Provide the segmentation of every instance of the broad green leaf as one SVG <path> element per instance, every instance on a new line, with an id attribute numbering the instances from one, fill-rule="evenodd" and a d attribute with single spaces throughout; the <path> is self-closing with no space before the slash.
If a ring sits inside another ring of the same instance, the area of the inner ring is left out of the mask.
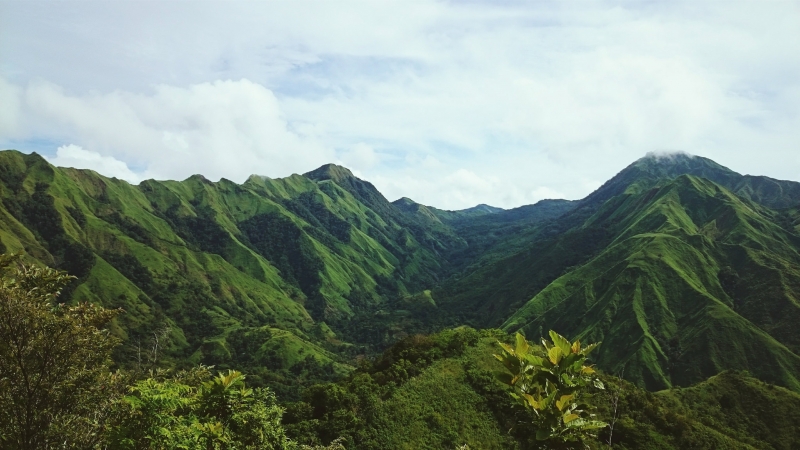
<path id="1" fill-rule="evenodd" d="M 506 344 L 502 342 L 498 342 L 499 345 L 507 352 L 512 355 L 516 354 L 515 353 L 513 348 L 507 344 Z"/>
<path id="2" fill-rule="evenodd" d="M 600 429 L 604 428 L 609 425 L 604 422 L 595 420 L 575 419 L 569 425 L 572 427 L 578 428 L 586 430 L 596 429 Z"/>
<path id="3" fill-rule="evenodd" d="M 579 360 L 583 358 L 583 356 L 575 353 L 567 353 L 560 364 L 560 366 L 566 369 L 572 368 L 575 363 Z"/>
<path id="4" fill-rule="evenodd" d="M 598 346 L 601 344 L 599 343 L 594 343 L 587 346 L 582 350 L 582 354 L 585 355 L 587 355 Z"/>
<path id="5" fill-rule="evenodd" d="M 548 350 L 548 358 L 551 363 L 555 365 L 559 364 L 562 358 L 563 354 L 560 348 L 561 347 L 554 346 Z"/>
<path id="6" fill-rule="evenodd" d="M 494 354 L 495 358 L 501 362 L 502 362 L 505 367 L 511 372 L 515 373 L 519 371 L 520 366 L 520 362 L 515 356 L 499 355 Z"/>
<path id="7" fill-rule="evenodd" d="M 515 350 L 518 357 L 524 357 L 527 353 L 529 349 L 529 345 L 526 339 L 521 333 L 517 332 L 515 337 L 516 339 L 516 348 Z"/>
<path id="8" fill-rule="evenodd" d="M 576 414 L 572 413 L 569 414 L 563 417 L 563 421 L 566 425 L 574 420 L 579 419 L 580 416 Z"/>
<path id="9" fill-rule="evenodd" d="M 570 395 L 565 395 L 561 396 L 559 400 L 556 401 L 556 407 L 561 411 L 563 411 L 566 406 L 570 404 L 570 403 L 574 397 L 572 394 L 568 394 Z"/>
<path id="10" fill-rule="evenodd" d="M 525 356 L 525 359 L 528 363 L 537 368 L 544 366 L 544 359 L 538 356 L 530 354 L 529 354 Z"/>
<path id="11" fill-rule="evenodd" d="M 564 337 L 552 330 L 550 330 L 549 334 L 555 346 L 559 348 L 564 355 L 571 353 L 572 343 Z"/>
<path id="12" fill-rule="evenodd" d="M 576 340 L 572 345 L 571 351 L 573 352 L 571 353 L 580 353 L 581 347 L 580 341 L 578 340 Z"/>
<path id="13" fill-rule="evenodd" d="M 523 394 L 524 397 L 527 402 L 532 408 L 536 410 L 540 410 L 543 409 L 542 401 L 540 400 L 536 400 L 536 398 L 531 395 L 526 393 L 527 394 Z"/>

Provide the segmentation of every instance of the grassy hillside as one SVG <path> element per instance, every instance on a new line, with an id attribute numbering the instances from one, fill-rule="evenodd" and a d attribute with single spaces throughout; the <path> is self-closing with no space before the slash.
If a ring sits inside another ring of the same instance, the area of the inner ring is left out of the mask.
<path id="1" fill-rule="evenodd" d="M 532 338 L 553 327 L 573 336 L 606 342 L 597 355 L 600 365 L 611 371 L 625 370 L 626 378 L 651 389 L 690 385 L 726 369 L 745 369 L 767 381 L 800 390 L 800 334 L 793 325 L 800 319 L 800 212 L 800 184 L 738 174 L 707 159 L 682 155 L 645 157 L 631 165 L 581 201 L 549 200 L 507 211 L 483 205 L 463 211 L 443 211 L 404 199 L 390 203 L 370 184 L 341 167 L 329 164 L 306 174 L 277 179 L 253 176 L 241 185 L 224 179 L 214 183 L 197 174 L 183 181 L 148 180 L 136 186 L 89 171 L 53 167 L 37 155 L 0 151 L 0 250 L 25 252 L 26 258 L 66 270 L 78 278 L 62 295 L 73 301 L 86 300 L 125 309 L 113 329 L 125 342 L 115 357 L 126 365 L 205 363 L 245 369 L 259 380 L 294 396 L 293 380 L 333 379 L 350 371 L 356 355 L 368 354 L 417 331 L 465 324 L 525 331 Z"/>
<path id="2" fill-rule="evenodd" d="M 764 382 L 752 377 L 748 374 L 726 371 L 690 388 L 669 390 L 657 393 L 657 397 L 665 403 L 666 407 L 683 412 L 706 426 L 756 448 L 795 449 L 800 441 L 800 399 L 800 394 Z"/>
<path id="3" fill-rule="evenodd" d="M 467 323 L 477 327 L 500 326 L 509 331 L 521 329 L 534 339 L 550 328 L 562 329 L 572 336 L 607 341 L 600 353 L 600 365 L 615 372 L 627 366 L 626 377 L 652 389 L 695 383 L 728 368 L 749 370 L 766 380 L 798 390 L 799 333 L 792 326 L 800 317 L 799 251 L 800 243 L 797 208 L 782 208 L 800 202 L 800 183 L 740 175 L 709 160 L 685 155 L 662 157 L 650 155 L 629 166 L 583 200 L 565 206 L 562 212 L 524 226 L 511 222 L 522 229 L 479 253 L 465 270 L 438 286 L 432 293 L 442 315 L 454 324 Z M 499 217 L 499 213 L 472 219 L 472 225 Z M 763 365 L 762 354 L 770 361 Z"/>
<path id="4" fill-rule="evenodd" d="M 666 156 L 650 154 L 631 164 L 584 199 L 575 202 L 547 201 L 518 209 L 548 206 L 551 213 L 527 224 L 514 221 L 504 227 L 493 215 L 464 223 L 473 233 L 461 231 L 472 246 L 463 252 L 473 252 L 463 272 L 443 284 L 433 293 L 450 316 L 458 316 L 458 320 L 478 326 L 498 326 L 517 309 L 558 277 L 583 264 L 607 247 L 614 238 L 613 224 L 606 222 L 587 225 L 587 221 L 609 201 L 618 201 L 626 196 L 647 192 L 661 183 L 687 174 L 712 180 L 738 196 L 769 208 L 779 208 L 783 213 L 774 215 L 771 220 L 797 234 L 798 217 L 796 205 L 800 205 L 800 183 L 755 176 L 743 176 L 705 158 L 681 154 Z M 481 244 L 469 239 L 472 234 L 479 240 L 484 236 L 492 236 L 504 229 L 511 231 L 496 241 L 492 241 L 479 252 L 473 249 Z"/>
<path id="5" fill-rule="evenodd" d="M 310 173 L 275 180 L 254 176 L 241 185 L 224 179 L 214 183 L 197 174 L 181 182 L 147 180 L 136 186 L 89 171 L 53 167 L 38 155 L 8 151 L 0 152 L 0 247 L 7 252 L 23 251 L 27 259 L 63 269 L 79 278 L 61 296 L 72 301 L 90 301 L 125 310 L 113 327 L 125 341 L 116 358 L 124 364 L 149 364 L 157 358 L 163 364 L 217 364 L 283 371 L 288 379 L 329 367 L 338 368 L 330 376 L 347 372 L 341 356 L 356 352 L 348 342 L 358 342 L 362 336 L 347 323 L 361 315 L 371 316 L 387 301 L 431 288 L 448 268 L 438 253 L 464 243 L 448 229 L 432 229 L 393 206 L 370 185 L 339 166 L 327 166 Z M 260 340 L 248 345 L 258 363 L 253 363 L 234 347 L 242 335 Z M 278 358 L 258 359 L 261 353 L 278 353 Z M 281 330 L 285 338 L 278 339 L 274 330 Z M 309 356 L 296 359 L 295 352 Z M 152 350 L 157 339 L 159 352 Z"/>
<path id="6" fill-rule="evenodd" d="M 519 409 L 492 373 L 502 367 L 491 355 L 498 351 L 497 341 L 511 337 L 497 330 L 478 331 L 463 327 L 430 336 L 412 336 L 400 341 L 372 363 L 363 363 L 353 375 L 338 383 L 318 385 L 305 390 L 302 401 L 289 405 L 284 421 L 290 436 L 305 443 L 326 443 L 338 437 L 344 438 L 348 449 L 427 449 L 456 448 L 464 444 L 481 449 L 518 449 L 535 448 L 528 412 Z M 609 440 L 618 449 L 792 449 L 800 437 L 796 424 L 800 397 L 795 393 L 757 380 L 744 373 L 727 372 L 692 387 L 652 393 L 610 376 L 603 375 L 607 390 L 595 392 L 593 399 L 599 418 L 614 425 L 613 433 L 607 428 L 589 446 L 593 448 L 606 448 Z M 618 399 L 616 413 L 611 400 Z"/>
<path id="7" fill-rule="evenodd" d="M 566 234 L 561 240 L 577 240 L 596 229 L 607 230 L 607 244 L 595 256 L 552 281 L 502 325 L 507 330 L 521 329 L 534 338 L 549 327 L 563 330 L 572 336 L 605 343 L 597 355 L 600 366 L 615 372 L 625 367 L 625 377 L 651 389 L 694 383 L 726 369 L 745 369 L 765 380 L 800 391 L 799 334 L 793 324 L 800 318 L 800 304 L 795 300 L 800 292 L 800 236 L 774 223 L 778 213 L 743 198 L 708 180 L 686 175 L 645 191 L 620 195 L 606 202 L 583 226 Z"/>

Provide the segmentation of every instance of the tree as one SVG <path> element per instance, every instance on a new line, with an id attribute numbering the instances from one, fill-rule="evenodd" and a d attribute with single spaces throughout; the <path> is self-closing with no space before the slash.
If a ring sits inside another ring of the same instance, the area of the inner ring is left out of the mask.
<path id="1" fill-rule="evenodd" d="M 57 446 L 61 448 L 88 448 L 102 438 L 102 428 L 119 379 L 109 371 L 111 350 L 119 342 L 104 328 L 119 312 L 84 303 L 72 306 L 57 304 L 55 300 L 63 288 L 74 278 L 56 270 L 19 263 L 19 256 L 2 255 L 0 259 L 0 270 L 3 276 L 0 282 L 0 446 L 4 449 L 42 449 Z"/>
<path id="2" fill-rule="evenodd" d="M 164 371 L 150 372 L 150 377 L 134 383 L 122 373 L 110 373 L 111 352 L 118 342 L 104 327 L 120 312 L 85 303 L 71 306 L 55 303 L 59 293 L 74 277 L 52 269 L 19 263 L 19 256 L 0 255 L 0 413 L 0 449 L 12 450 L 116 448 L 121 449 L 212 449 L 239 450 L 302 449 L 337 450 L 344 449 L 337 440 L 327 447 L 300 446 L 286 438 L 280 422 L 283 411 L 269 389 L 248 389 L 244 383 L 244 375 L 232 370 L 212 378 L 208 368 L 203 366 L 167 377 Z"/>
<path id="3" fill-rule="evenodd" d="M 220 431 L 219 435 L 230 441 L 235 441 L 236 445 L 231 445 L 226 448 L 249 449 L 279 449 L 286 448 L 288 443 L 281 425 L 281 418 L 284 410 L 277 405 L 275 394 L 266 388 L 250 389 L 244 385 L 244 374 L 230 370 L 226 373 L 221 373 L 211 380 L 203 383 L 199 391 L 197 406 L 198 415 L 202 418 L 216 420 L 215 425 Z M 214 447 L 207 445 L 209 449 Z"/>
<path id="4" fill-rule="evenodd" d="M 284 410 L 277 405 L 274 394 L 267 389 L 248 389 L 244 383 L 244 375 L 233 370 L 212 377 L 207 367 L 200 367 L 167 378 L 156 372 L 155 376 L 140 381 L 130 388 L 130 394 L 119 403 L 115 423 L 110 428 L 109 443 L 112 448 L 127 449 L 228 449 L 232 450 L 256 449 L 263 450 L 292 448 L 293 443 L 287 439 L 280 422 Z"/>
<path id="5" fill-rule="evenodd" d="M 591 366 L 585 364 L 588 355 L 598 344 L 582 347 L 579 341 L 571 342 L 554 331 L 549 331 L 552 342 L 542 339 L 543 347 L 532 347 L 521 334 L 517 333 L 515 347 L 499 342 L 503 353 L 494 356 L 503 363 L 507 371 L 497 373 L 498 379 L 512 389 L 510 395 L 533 414 L 532 422 L 536 428 L 536 439 L 542 448 L 571 448 L 582 447 L 585 439 L 595 437 L 598 430 L 607 427 L 606 423 L 594 419 L 591 406 L 584 402 L 591 396 L 587 391 L 591 385 L 599 389 L 605 388 Z"/>

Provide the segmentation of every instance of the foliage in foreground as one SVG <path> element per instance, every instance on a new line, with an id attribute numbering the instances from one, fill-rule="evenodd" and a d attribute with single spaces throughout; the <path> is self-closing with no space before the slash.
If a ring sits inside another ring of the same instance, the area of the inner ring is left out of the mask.
<path id="1" fill-rule="evenodd" d="M 200 448 L 253 449 L 273 450 L 287 448 L 288 443 L 280 423 L 283 410 L 276 404 L 274 395 L 268 389 L 250 389 L 245 386 L 243 375 L 235 370 L 213 377 L 207 368 L 202 367 L 165 379 L 149 378 L 140 381 L 130 388 L 130 393 L 121 400 L 115 424 L 111 426 L 109 443 L 112 448 L 136 450 L 153 448 L 166 449 Z"/>
<path id="2" fill-rule="evenodd" d="M 103 426 L 108 417 L 108 407 L 120 390 L 119 378 L 109 372 L 110 354 L 117 340 L 102 328 L 118 313 L 88 304 L 70 306 L 54 303 L 55 296 L 74 278 L 52 269 L 17 264 L 18 256 L 0 256 L 0 268 L 4 276 L 0 282 L 0 447 L 7 449 L 31 449 L 52 447 L 57 444 L 62 447 L 90 446 L 100 440 Z"/>
<path id="3" fill-rule="evenodd" d="M 281 410 L 269 390 L 248 389 L 239 373 L 229 372 L 213 377 L 207 367 L 171 374 L 156 372 L 136 381 L 131 373 L 111 373 L 109 357 L 116 341 L 103 329 L 116 312 L 89 305 L 66 306 L 54 303 L 59 287 L 70 278 L 55 271 L 16 264 L 13 258 L 1 257 L 0 264 L 5 273 L 0 286 L 0 449 L 77 448 L 287 448 L 307 448 L 296 443 L 353 449 L 418 448 L 454 448 L 465 445 L 483 449 L 520 449 L 540 447 L 530 410 L 515 404 L 492 372 L 503 367 L 492 356 L 496 340 L 508 337 L 497 330 L 478 331 L 465 327 L 428 336 L 412 336 L 396 344 L 374 363 L 363 363 L 357 373 L 341 383 L 319 385 L 305 391 L 302 402 L 289 405 L 285 425 L 281 423 Z M 725 373 L 692 388 L 649 393 L 624 381 L 599 374 L 617 403 L 597 394 L 591 400 L 601 420 L 616 424 L 612 436 L 608 428 L 601 430 L 599 440 L 585 440 L 589 448 L 604 448 L 606 441 L 618 449 L 675 449 L 737 448 L 794 449 L 800 440 L 797 428 L 800 395 L 765 383 L 742 374 Z"/>
<path id="4" fill-rule="evenodd" d="M 428 336 L 414 336 L 402 340 L 372 364 L 363 364 L 353 376 L 339 382 L 318 385 L 305 390 L 302 401 L 288 405 L 284 423 L 288 435 L 297 442 L 323 444 L 341 435 L 348 450 L 397 448 L 420 449 L 456 448 L 467 444 L 474 449 L 534 449 L 543 446 L 537 439 L 531 411 L 508 395 L 508 387 L 497 379 L 495 372 L 504 368 L 492 355 L 496 351 L 498 339 L 513 345 L 514 340 L 498 330 L 477 331 L 463 327 Z M 591 398 L 583 397 L 594 409 L 598 420 L 615 425 L 600 430 L 597 439 L 585 439 L 589 449 L 599 449 L 638 450 L 771 449 L 794 450 L 800 439 L 800 430 L 796 425 L 800 419 L 800 394 L 762 382 L 743 373 L 726 372 L 693 387 L 650 393 L 631 383 L 597 371 L 605 390 L 590 386 Z M 446 342 L 460 342 L 464 344 L 449 346 Z"/>
<path id="5" fill-rule="evenodd" d="M 281 422 L 282 410 L 270 389 L 248 389 L 240 372 L 230 371 L 213 377 L 206 366 L 168 376 L 163 372 L 151 372 L 149 377 L 135 381 L 136 373 L 110 373 L 111 353 L 118 341 L 104 328 L 120 312 L 88 304 L 70 306 L 54 303 L 60 291 L 74 278 L 56 270 L 20 264 L 17 256 L 0 256 L 0 270 L 3 276 L 0 282 L 0 448 L 29 450 L 54 448 L 85 449 L 213 449 L 240 450 L 305 449 L 286 438 Z M 327 449 L 332 450 L 343 448 L 335 440 Z"/>
<path id="6" fill-rule="evenodd" d="M 130 393 L 117 402 L 114 421 L 109 427 L 107 443 L 110 448 L 123 450 L 172 449 L 279 450 L 325 449 L 330 450 L 344 449 L 336 440 L 329 447 L 314 447 L 300 446 L 286 437 L 281 421 L 284 409 L 277 405 L 275 395 L 267 388 L 248 388 L 244 382 L 245 376 L 237 371 L 229 371 L 212 376 L 208 367 L 201 367 L 167 376 L 162 373 L 139 381 L 130 387 Z"/>
<path id="7" fill-rule="evenodd" d="M 515 337 L 516 343 L 514 347 L 499 341 L 503 353 L 494 356 L 505 366 L 506 371 L 497 373 L 498 379 L 511 388 L 511 396 L 532 413 L 537 438 L 544 448 L 564 448 L 583 447 L 583 442 L 596 436 L 597 430 L 607 427 L 607 423 L 596 420 L 591 407 L 586 401 L 590 395 L 586 391 L 592 386 L 603 390 L 603 385 L 592 367 L 585 364 L 589 353 L 596 347 L 597 343 L 582 347 L 580 341 L 571 342 L 551 329 L 550 334 L 552 342 L 542 339 L 543 349 L 531 346 L 519 332 Z"/>

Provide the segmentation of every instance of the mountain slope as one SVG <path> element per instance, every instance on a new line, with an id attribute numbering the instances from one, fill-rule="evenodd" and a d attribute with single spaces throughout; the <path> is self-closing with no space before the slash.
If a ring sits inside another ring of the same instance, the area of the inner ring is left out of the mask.
<path id="1" fill-rule="evenodd" d="M 498 352 L 497 340 L 509 340 L 510 336 L 491 330 L 475 331 L 464 326 L 429 336 L 412 336 L 398 342 L 372 364 L 364 364 L 351 376 L 335 384 L 318 385 L 306 390 L 301 401 L 289 405 L 284 419 L 289 435 L 301 442 L 318 445 L 342 436 L 348 449 L 420 448 L 455 448 L 466 443 L 472 448 L 537 449 L 529 417 L 522 408 L 517 408 L 507 390 L 494 378 L 494 372 L 504 368 L 491 354 Z M 688 388 L 651 393 L 619 379 L 601 374 L 607 390 L 594 392 L 592 401 L 597 408 L 598 419 L 609 422 L 616 417 L 612 440 L 614 449 L 789 449 L 800 437 L 800 430 L 795 426 L 800 412 L 800 394 L 759 381 L 743 373 L 726 372 Z M 606 448 L 610 433 L 606 428 L 588 448 Z M 610 399 L 618 395 L 616 411 Z"/>
<path id="2" fill-rule="evenodd" d="M 506 330 L 524 329 L 533 338 L 550 328 L 607 342 L 600 354 L 601 366 L 618 372 L 626 364 L 626 377 L 652 389 L 695 383 L 726 368 L 750 369 L 763 378 L 798 390 L 798 333 L 792 325 L 800 318 L 798 273 L 798 208 L 770 209 L 800 203 L 800 183 L 742 176 L 704 158 L 679 155 L 668 157 L 649 155 L 626 168 L 590 196 L 575 203 L 562 214 L 529 227 L 524 238 L 509 238 L 493 248 L 504 251 L 484 253 L 463 273 L 446 281 L 432 293 L 442 311 L 456 323 L 468 323 L 478 327 L 503 325 Z M 764 354 L 770 362 L 762 364 L 756 355 Z"/>
<path id="3" fill-rule="evenodd" d="M 372 185 L 336 164 L 280 179 L 253 176 L 241 185 L 224 179 L 214 183 L 197 174 L 183 181 L 144 181 L 138 187 L 85 170 L 54 168 L 38 155 L 0 151 L 0 242 L 4 251 L 24 251 L 30 259 L 67 270 L 78 277 L 63 296 L 126 309 L 113 330 L 126 341 L 116 358 L 123 364 L 139 364 L 161 358 L 163 365 L 204 363 L 241 368 L 289 391 L 292 380 L 332 377 L 350 370 L 347 358 L 378 349 L 412 332 L 465 323 L 524 330 L 531 337 L 552 328 L 567 334 L 606 342 L 597 355 L 602 367 L 616 371 L 626 366 L 626 377 L 651 389 L 694 383 L 728 368 L 745 369 L 766 380 L 798 390 L 800 335 L 793 326 L 800 318 L 800 242 L 799 183 L 739 175 L 707 159 L 682 155 L 645 157 L 629 166 L 595 192 L 581 201 L 549 200 L 510 210 L 481 206 L 462 211 L 443 211 L 404 199 L 389 203 Z"/>
<path id="4" fill-rule="evenodd" d="M 707 158 L 681 153 L 664 154 L 648 153 L 646 156 L 634 162 L 580 202 L 585 205 L 590 204 L 599 205 L 611 198 L 624 192 L 633 193 L 648 189 L 663 180 L 676 178 L 682 175 L 692 175 L 710 180 L 725 187 L 736 195 L 771 208 L 787 208 L 800 204 L 800 183 L 774 179 L 762 176 L 741 175 Z"/>
<path id="5" fill-rule="evenodd" d="M 524 329 L 532 337 L 549 327 L 583 339 L 605 342 L 597 356 L 600 366 L 617 373 L 625 367 L 625 377 L 651 389 L 694 383 L 726 369 L 748 369 L 759 378 L 800 391 L 800 335 L 794 325 L 800 318 L 800 236 L 775 224 L 776 212 L 741 198 L 709 180 L 685 175 L 644 192 L 623 194 L 608 201 L 579 229 L 573 230 L 562 239 L 573 239 L 593 229 L 608 229 L 611 241 L 593 258 L 550 283 L 507 320 L 503 327 L 508 330 Z"/>
<path id="6" fill-rule="evenodd" d="M 179 362 L 236 365 L 246 353 L 240 338 L 234 346 L 231 335 L 275 338 L 275 330 L 285 330 L 294 336 L 282 351 L 304 354 L 318 364 L 338 364 L 337 373 L 347 369 L 329 349 L 341 353 L 347 346 L 336 333 L 347 333 L 349 320 L 359 314 L 372 314 L 387 299 L 432 287 L 448 268 L 439 253 L 463 243 L 447 229 L 434 229 L 398 210 L 370 185 L 339 166 L 325 166 L 313 172 L 275 180 L 254 176 L 241 185 L 224 179 L 214 184 L 198 174 L 180 182 L 147 180 L 136 186 L 89 171 L 53 167 L 38 155 L 0 151 L 0 241 L 6 252 L 24 251 L 28 258 L 69 271 L 79 278 L 62 296 L 78 301 L 88 300 L 126 311 L 115 324 L 115 332 L 126 340 L 117 359 L 132 362 L 143 348 L 150 348 L 154 335 L 161 336 L 162 357 Z M 287 370 L 286 361 L 297 364 L 296 356 L 279 355 L 271 368 Z M 265 327 L 272 327 L 269 333 L 258 332 Z"/>

